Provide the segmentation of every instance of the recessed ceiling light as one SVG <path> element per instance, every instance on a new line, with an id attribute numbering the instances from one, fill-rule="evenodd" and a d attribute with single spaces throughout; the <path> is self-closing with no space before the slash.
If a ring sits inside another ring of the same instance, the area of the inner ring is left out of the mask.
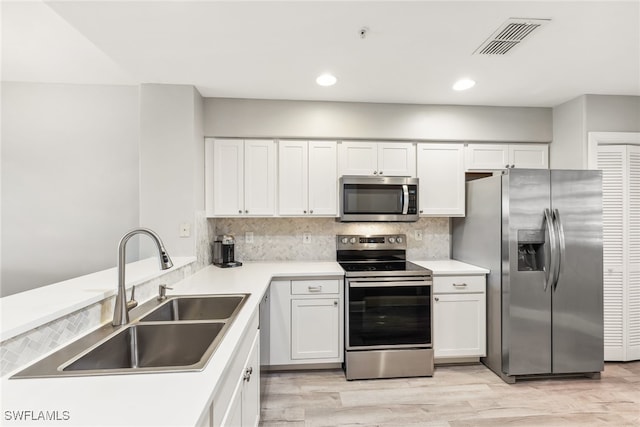
<path id="1" fill-rule="evenodd" d="M 334 85 L 337 81 L 337 78 L 331 74 L 326 73 L 317 77 L 316 82 L 318 85 L 325 86 L 330 86 Z"/>
<path id="2" fill-rule="evenodd" d="M 461 91 L 469 89 L 473 87 L 476 83 L 475 81 L 467 78 L 466 78 L 456 81 L 452 88 L 457 91 Z"/>

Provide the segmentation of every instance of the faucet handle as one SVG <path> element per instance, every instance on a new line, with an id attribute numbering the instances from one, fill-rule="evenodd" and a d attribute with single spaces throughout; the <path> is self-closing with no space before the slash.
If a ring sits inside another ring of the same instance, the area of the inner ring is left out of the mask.
<path id="1" fill-rule="evenodd" d="M 170 287 L 165 284 L 160 284 L 159 287 L 159 295 L 157 298 L 158 301 L 163 301 L 167 298 L 166 295 L 166 290 L 172 290 L 174 289 Z"/>
<path id="2" fill-rule="evenodd" d="M 132 286 L 131 297 L 129 301 L 127 301 L 126 307 L 127 305 L 127 310 L 130 310 L 136 307 L 137 307 L 138 303 L 135 299 L 135 286 L 136 285 Z"/>

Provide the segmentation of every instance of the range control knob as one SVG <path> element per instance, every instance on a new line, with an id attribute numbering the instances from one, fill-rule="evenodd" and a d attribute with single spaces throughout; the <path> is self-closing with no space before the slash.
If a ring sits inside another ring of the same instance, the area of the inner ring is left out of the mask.
<path id="1" fill-rule="evenodd" d="M 396 239 L 397 243 L 400 244 L 403 242 L 403 238 L 399 236 Z"/>
<path id="2" fill-rule="evenodd" d="M 343 244 L 347 244 L 348 242 L 348 238 L 346 237 L 342 237 L 341 239 L 341 243 Z"/>
<path id="3" fill-rule="evenodd" d="M 393 244 L 393 242 L 394 244 L 396 240 L 395 237 L 389 237 L 389 243 Z"/>
<path id="4" fill-rule="evenodd" d="M 356 243 L 356 239 L 355 237 L 351 237 L 349 240 L 349 241 L 351 244 L 355 244 Z"/>

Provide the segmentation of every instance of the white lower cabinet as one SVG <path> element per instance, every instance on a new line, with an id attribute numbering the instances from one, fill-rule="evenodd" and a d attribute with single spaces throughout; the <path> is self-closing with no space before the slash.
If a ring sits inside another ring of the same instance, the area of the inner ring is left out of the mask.
<path id="1" fill-rule="evenodd" d="M 257 327 L 257 314 L 253 322 L 255 326 L 255 333 L 248 333 L 244 339 L 219 389 L 214 398 L 211 420 L 211 427 L 247 427 L 258 426 L 260 417 L 260 333 Z"/>
<path id="2" fill-rule="evenodd" d="M 304 359 L 315 359 L 338 358 L 340 350 L 336 332 L 340 329 L 339 298 L 333 298 L 324 299 L 307 298 L 305 299 L 291 299 L 291 359 L 295 360 Z"/>
<path id="3" fill-rule="evenodd" d="M 486 355 L 486 300 L 485 275 L 471 275 L 469 276 L 434 276 L 433 303 L 433 331 L 434 359 L 442 361 L 453 359 L 478 358 Z"/>
<path id="4" fill-rule="evenodd" d="M 331 279 L 309 280 L 273 280 L 270 289 L 270 352 L 269 363 L 273 366 L 284 365 L 342 363 L 343 356 L 343 279 Z"/>
<path id="5" fill-rule="evenodd" d="M 260 382 L 259 373 L 260 369 L 259 358 L 259 334 L 255 339 L 246 363 L 243 368 L 242 376 L 236 386 L 229 406 L 227 412 L 220 425 L 232 427 L 239 426 L 256 426 L 259 424 L 260 404 Z"/>

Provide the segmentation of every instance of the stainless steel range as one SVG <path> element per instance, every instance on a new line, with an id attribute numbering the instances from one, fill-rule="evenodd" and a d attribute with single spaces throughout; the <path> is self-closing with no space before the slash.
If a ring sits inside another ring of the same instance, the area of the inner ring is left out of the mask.
<path id="1" fill-rule="evenodd" d="M 406 260 L 406 236 L 402 234 L 369 236 L 337 235 L 337 260 L 345 271 L 346 321 L 345 342 L 345 371 L 347 380 L 360 379 L 423 376 L 433 376 L 432 313 L 431 307 L 432 295 L 432 272 Z"/>

